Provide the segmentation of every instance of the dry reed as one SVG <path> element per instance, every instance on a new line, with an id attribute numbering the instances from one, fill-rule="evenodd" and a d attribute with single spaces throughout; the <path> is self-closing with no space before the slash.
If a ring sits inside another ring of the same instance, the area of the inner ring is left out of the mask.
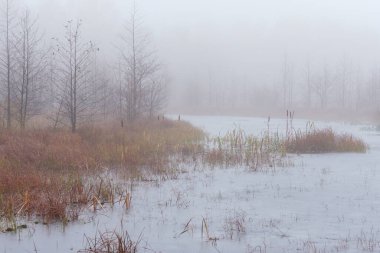
<path id="1" fill-rule="evenodd" d="M 309 154 L 317 153 L 348 152 L 365 153 L 368 147 L 362 140 L 353 136 L 349 134 L 338 134 L 334 132 L 331 128 L 327 128 L 323 129 L 311 129 L 304 131 L 306 132 L 297 131 L 290 135 L 288 137 L 285 142 L 286 151 L 290 153 L 311 153 Z"/>
<path id="2" fill-rule="evenodd" d="M 64 130 L 53 130 L 46 129 L 22 131 L 10 131 L 0 132 L 0 221 L 11 221 L 13 227 L 17 227 L 14 221 L 19 217 L 38 220 L 45 223 L 57 221 L 66 222 L 77 219 L 82 209 L 90 205 L 95 211 L 106 203 L 114 204 L 118 194 L 120 199 L 124 199 L 126 209 L 130 208 L 131 202 L 131 195 L 124 190 L 117 189 L 117 185 L 107 178 L 103 179 L 102 174 L 105 168 L 118 168 L 130 177 L 139 175 L 142 170 L 149 170 L 149 173 L 159 173 L 164 172 L 173 156 L 180 156 L 184 159 L 202 148 L 203 133 L 186 122 L 164 121 L 146 121 L 129 124 L 122 128 L 106 126 L 95 128 L 91 127 L 81 128 L 74 134 Z"/>

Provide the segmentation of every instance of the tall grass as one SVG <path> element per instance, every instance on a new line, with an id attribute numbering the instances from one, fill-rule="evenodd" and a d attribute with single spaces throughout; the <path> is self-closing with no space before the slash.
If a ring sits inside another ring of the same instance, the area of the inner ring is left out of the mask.
<path id="1" fill-rule="evenodd" d="M 292 120 L 285 136 L 275 133 L 270 133 L 269 118 L 266 132 L 258 136 L 246 134 L 242 129 L 237 128 L 222 136 L 206 138 L 202 131 L 185 122 L 165 120 L 159 121 L 142 121 L 128 124 L 123 127 L 110 126 L 80 128 L 75 134 L 62 130 L 32 130 L 24 132 L 0 132 L 0 224 L 5 221 L 13 231 L 17 226 L 16 222 L 18 217 L 36 219 L 46 223 L 57 221 L 66 222 L 77 219 L 84 207 L 96 211 L 108 202 L 111 206 L 116 202 L 122 203 L 126 209 L 133 207 L 132 192 L 128 189 L 120 187 L 109 177 L 105 176 L 104 171 L 108 169 L 116 173 L 121 172 L 129 178 L 138 178 L 147 173 L 157 174 L 172 173 L 171 164 L 201 161 L 203 166 L 243 166 L 256 170 L 267 167 L 275 167 L 283 164 L 283 159 L 287 153 L 365 152 L 368 146 L 361 140 L 346 134 L 337 134 L 331 129 L 318 130 L 309 125 L 305 132 L 292 130 Z"/>
<path id="2" fill-rule="evenodd" d="M 311 128 L 303 132 L 301 131 L 296 131 L 291 134 L 286 138 L 285 143 L 286 151 L 290 153 L 308 153 L 312 154 L 314 153 L 351 152 L 362 153 L 366 152 L 368 146 L 364 142 L 364 141 L 349 134 L 339 134 L 335 132 L 330 128 L 321 129 L 317 129 Z"/>
<path id="3" fill-rule="evenodd" d="M 368 149 L 368 145 L 364 141 L 349 134 L 339 134 L 335 132 L 330 128 L 320 129 L 316 129 L 312 123 L 307 123 L 306 131 L 295 130 L 292 123 L 293 119 L 293 112 L 287 120 L 285 135 L 281 135 L 277 132 L 272 133 L 269 126 L 270 118 L 268 118 L 268 123 L 267 130 L 258 136 L 248 134 L 240 128 L 227 132 L 224 136 L 219 136 L 211 138 L 207 144 L 206 152 L 204 154 L 203 158 L 204 163 L 214 166 L 237 166 L 235 165 L 245 166 L 256 170 L 265 167 L 273 167 L 284 164 L 284 157 L 289 153 L 294 153 L 303 154 L 308 153 L 312 154 L 317 153 L 330 153 L 335 152 L 339 153 L 348 152 L 364 153 Z"/>
<path id="4" fill-rule="evenodd" d="M 109 232 L 100 233 L 94 238 L 86 237 L 87 245 L 85 249 L 79 251 L 77 252 L 84 253 L 136 253 L 141 239 L 141 237 L 136 241 L 132 241 L 128 233 L 129 232 L 125 232 L 119 233 L 115 231 L 107 231 Z"/>
<path id="5" fill-rule="evenodd" d="M 123 128 L 111 129 L 107 128 L 85 129 L 85 131 L 81 131 L 82 135 L 86 141 L 93 144 L 97 144 L 97 152 L 99 157 L 102 157 L 102 161 L 106 164 L 111 164 L 117 167 L 123 167 L 130 170 L 146 167 L 159 171 L 165 167 L 171 157 L 179 154 L 185 156 L 190 155 L 202 148 L 203 132 L 187 123 L 165 120 L 161 121 L 146 121 L 130 124 Z"/>
<path id="6" fill-rule="evenodd" d="M 246 134 L 243 130 L 238 128 L 228 132 L 223 136 L 214 137 L 209 142 L 208 148 L 203 159 L 206 163 L 214 166 L 217 165 L 227 166 L 236 165 L 246 166 L 256 170 L 264 166 L 272 167 L 276 165 L 283 155 L 283 144 L 278 134 L 273 134 L 266 132 L 261 136 L 257 136 Z"/>
<path id="7" fill-rule="evenodd" d="M 178 155 L 184 159 L 202 148 L 203 133 L 186 122 L 164 121 L 149 121 L 137 122 L 121 127 L 106 126 L 95 128 L 90 127 L 82 128 L 75 134 L 62 130 L 55 131 L 47 129 L 33 130 L 22 132 L 12 131 L 0 133 L 0 221 L 6 221 L 16 228 L 15 221 L 17 217 L 22 217 L 39 220 L 46 223 L 57 221 L 66 222 L 77 219 L 83 208 L 90 206 L 95 211 L 105 203 L 113 204 L 117 199 L 125 201 L 125 208 L 130 208 L 132 199 L 130 193 L 125 189 L 119 189 L 115 183 L 102 176 L 105 168 L 116 168 L 124 172 L 129 177 L 139 176 L 142 169 L 151 173 L 164 173 L 173 157 Z"/>

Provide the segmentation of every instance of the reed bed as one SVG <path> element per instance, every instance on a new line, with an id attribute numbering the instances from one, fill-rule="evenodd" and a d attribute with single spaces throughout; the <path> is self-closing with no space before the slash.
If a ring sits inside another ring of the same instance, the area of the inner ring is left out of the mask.
<path id="1" fill-rule="evenodd" d="M 193 127 L 189 123 L 164 120 L 166 121 L 147 121 L 137 122 L 120 127 L 105 126 L 96 128 L 92 127 L 81 128 L 77 133 L 73 134 L 64 130 L 43 129 L 39 130 L 0 132 L 0 230 L 15 231 L 18 226 L 16 221 L 20 218 L 46 223 L 58 221 L 66 223 L 72 220 L 76 220 L 85 207 L 95 211 L 107 203 L 112 204 L 116 202 L 125 203 L 125 208 L 130 208 L 132 199 L 131 193 L 126 189 L 122 189 L 110 178 L 104 177 L 104 171 L 108 169 L 114 169 L 129 177 L 140 177 L 142 168 L 150 173 L 165 173 L 173 156 L 179 156 L 184 159 L 202 148 L 203 132 Z"/>
<path id="2" fill-rule="evenodd" d="M 349 134 L 339 134 L 335 132 L 330 128 L 318 129 L 312 127 L 308 127 L 306 131 L 295 131 L 291 134 L 288 135 L 284 142 L 285 142 L 286 151 L 289 153 L 307 154 L 326 153 L 334 153 L 332 152 L 341 153 L 347 153 L 351 152 L 360 153 L 364 153 L 368 150 L 368 145 L 362 140 Z"/>
<path id="3" fill-rule="evenodd" d="M 245 166 L 255 170 L 266 166 L 269 167 L 275 167 L 284 155 L 285 156 L 283 144 L 278 134 L 273 134 L 266 132 L 261 136 L 248 135 L 243 130 L 238 128 L 228 132 L 226 135 L 212 138 L 208 143 L 208 148 L 204 155 L 203 162 L 212 166 L 223 166 L 227 167 L 236 165 Z"/>
<path id="4" fill-rule="evenodd" d="M 342 153 L 347 153 L 351 152 L 360 153 L 365 153 L 369 146 L 362 140 L 350 134 L 339 134 L 335 132 L 330 128 L 320 129 L 316 129 L 313 123 L 307 123 L 306 131 L 294 130 L 291 123 L 287 125 L 285 134 L 281 135 L 277 132 L 271 133 L 269 125 L 270 120 L 268 120 L 268 126 L 267 130 L 258 136 L 248 134 L 243 130 L 238 128 L 228 132 L 223 136 L 212 137 L 206 144 L 207 147 L 203 156 L 203 163 L 212 166 L 222 166 L 226 167 L 235 166 L 244 166 L 256 170 L 268 167 L 274 168 L 278 166 L 288 165 L 285 159 L 286 155 L 294 153 L 301 154 Z"/>
<path id="5" fill-rule="evenodd" d="M 203 132 L 196 128 L 185 122 L 178 122 L 167 120 L 161 121 L 142 121 L 129 124 L 123 127 L 111 128 L 107 127 L 99 128 L 83 128 L 78 132 L 86 142 L 95 146 L 97 154 L 105 164 L 132 169 L 144 166 L 159 169 L 160 166 L 167 164 L 167 160 L 171 155 L 178 154 L 190 154 L 195 150 L 201 148 L 202 144 L 200 143 L 204 137 Z"/>
<path id="6" fill-rule="evenodd" d="M 163 175 L 176 172 L 176 166 L 182 163 L 196 163 L 204 167 L 213 166 L 229 167 L 240 166 L 249 168 L 255 171 L 266 168 L 274 168 L 285 165 L 286 153 L 364 152 L 368 147 L 362 140 L 346 134 L 337 134 L 331 129 L 316 130 L 309 124 L 305 132 L 295 131 L 287 126 L 286 136 L 270 132 L 269 119 L 267 130 L 258 136 L 251 135 L 238 128 L 233 130 L 222 136 L 207 138 L 202 131 L 185 122 L 165 120 L 157 121 L 142 121 L 121 126 L 83 127 L 73 134 L 64 130 L 33 130 L 22 132 L 0 132 L 0 230 L 14 231 L 19 227 L 18 218 L 33 220 L 45 223 L 60 221 L 64 223 L 77 219 L 84 209 L 96 212 L 107 204 L 121 203 L 127 210 L 133 206 L 132 192 L 125 187 L 120 187 L 115 179 L 122 175 L 127 179 L 135 178 L 141 179 L 144 174 Z M 104 171 L 111 171 L 110 176 Z"/>

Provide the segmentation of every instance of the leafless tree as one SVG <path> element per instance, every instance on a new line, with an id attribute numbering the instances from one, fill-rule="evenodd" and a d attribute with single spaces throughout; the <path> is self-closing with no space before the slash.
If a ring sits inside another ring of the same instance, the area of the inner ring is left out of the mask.
<path id="1" fill-rule="evenodd" d="M 15 27 L 14 21 L 16 17 L 14 9 L 12 4 L 12 0 L 3 0 L 2 12 L 3 20 L 2 19 L 3 27 L 1 36 L 3 37 L 3 48 L 0 59 L 1 70 L 4 83 L 4 92 L 6 103 L 5 102 L 6 120 L 7 129 L 11 129 L 12 119 L 12 100 L 13 96 L 12 91 L 12 87 L 13 79 L 12 81 L 13 69 L 14 65 L 13 58 L 14 58 L 12 49 L 15 43 L 14 34 L 13 30 Z"/>
<path id="2" fill-rule="evenodd" d="M 92 63 L 91 73 L 89 77 L 89 81 L 91 82 L 91 86 L 93 90 L 92 100 L 92 120 L 101 120 L 99 119 L 105 120 L 108 118 L 110 118 L 115 110 L 114 109 L 117 105 L 113 99 L 114 97 L 112 93 L 113 92 L 110 87 L 111 79 L 108 73 L 109 69 L 104 66 L 99 62 L 97 58 L 97 54 L 96 53 L 92 55 Z"/>
<path id="3" fill-rule="evenodd" d="M 344 108 L 348 105 L 346 105 L 348 94 L 347 94 L 349 90 L 350 74 L 352 70 L 351 71 L 350 65 L 347 59 L 347 57 L 344 57 L 340 65 L 338 70 L 339 86 L 339 93 L 338 97 L 340 102 L 340 107 Z"/>
<path id="4" fill-rule="evenodd" d="M 328 100 L 332 86 L 332 81 L 333 81 L 329 70 L 327 65 L 325 64 L 322 71 L 322 74 L 320 74 L 314 79 L 313 86 L 314 91 L 318 97 L 320 101 L 320 105 L 322 109 L 325 109 L 327 105 Z"/>
<path id="5" fill-rule="evenodd" d="M 283 96 L 283 104 L 284 108 L 287 108 L 293 106 L 293 89 L 294 83 L 293 76 L 294 72 L 293 65 L 288 62 L 288 58 L 286 54 L 283 63 L 283 67 L 282 72 L 283 70 L 282 76 Z"/>
<path id="6" fill-rule="evenodd" d="M 47 111 L 47 116 L 46 114 L 48 120 L 52 121 L 54 129 L 58 127 L 59 124 L 62 124 L 61 117 L 63 109 L 63 99 L 57 91 L 59 86 L 59 81 L 58 83 L 59 77 L 58 72 L 57 55 L 55 50 L 51 50 L 48 56 L 47 74 L 46 79 L 47 87 L 47 91 L 48 95 L 46 103 L 48 107 L 49 107 Z"/>
<path id="7" fill-rule="evenodd" d="M 25 128 L 27 120 L 41 111 L 43 95 L 45 88 L 44 76 L 47 65 L 47 52 L 41 45 L 43 36 L 39 31 L 37 27 L 37 19 L 31 19 L 30 12 L 26 10 L 20 21 L 20 31 L 16 46 L 16 60 L 14 94 L 15 92 L 15 106 L 17 106 L 17 119 L 22 129 Z"/>
<path id="8" fill-rule="evenodd" d="M 148 93 L 145 100 L 147 111 L 150 118 L 151 118 L 161 111 L 164 107 L 167 100 L 167 89 L 166 85 L 167 81 L 165 77 L 157 78 L 159 77 L 152 79 L 151 80 L 151 81 L 147 88 Z"/>
<path id="9" fill-rule="evenodd" d="M 156 81 L 152 82 L 157 75 L 160 69 L 157 59 L 153 50 L 150 49 L 150 42 L 148 34 L 143 29 L 141 20 L 138 18 L 135 4 L 134 4 L 131 12 L 129 21 L 125 27 L 125 31 L 122 37 L 123 46 L 121 47 L 122 55 L 121 68 L 123 80 L 122 91 L 124 97 L 123 102 L 126 108 L 127 120 L 132 121 L 147 113 L 146 100 L 160 88 L 156 85 L 160 82 Z M 157 89 L 152 92 L 151 89 Z M 160 103 L 164 101 L 159 99 Z M 157 101 L 151 104 L 156 104 Z"/>
<path id="10" fill-rule="evenodd" d="M 306 92 L 306 105 L 308 109 L 310 109 L 312 104 L 312 80 L 311 65 L 309 60 L 306 64 L 305 69 L 305 74 Z"/>
<path id="11" fill-rule="evenodd" d="M 95 112 L 94 110 L 97 103 L 97 97 L 95 93 L 96 89 L 94 87 L 90 77 L 91 71 L 91 66 L 94 62 L 94 55 L 98 49 L 94 45 L 92 42 L 82 42 L 80 30 L 81 26 L 81 21 L 76 22 L 68 21 L 65 27 L 66 31 L 65 37 L 63 41 L 57 40 L 57 59 L 59 63 L 57 67 L 57 72 L 58 78 L 55 91 L 56 97 L 56 108 L 62 111 L 62 115 L 58 115 L 61 119 L 57 119 L 57 122 L 63 122 L 61 117 L 68 120 L 72 132 L 75 132 L 79 123 L 92 117 Z"/>

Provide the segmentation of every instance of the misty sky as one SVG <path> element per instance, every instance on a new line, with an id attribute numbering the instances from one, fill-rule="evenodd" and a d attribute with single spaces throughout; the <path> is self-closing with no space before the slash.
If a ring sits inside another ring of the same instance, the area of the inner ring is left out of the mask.
<path id="1" fill-rule="evenodd" d="M 345 58 L 363 68 L 378 67 L 380 56 L 380 1 L 376 0 L 140 0 L 136 0 L 140 16 L 143 20 L 147 31 L 151 33 L 152 42 L 168 72 L 174 84 L 180 86 L 190 82 L 204 83 L 211 78 L 218 80 L 227 80 L 231 82 L 244 80 L 259 85 L 267 85 L 275 81 L 280 72 L 285 56 L 295 68 L 302 69 L 307 60 L 316 65 L 326 64 L 333 65 Z M 84 23 L 84 35 L 98 44 L 102 51 L 104 58 L 111 62 L 125 22 L 131 9 L 131 2 L 126 0 L 18 0 L 27 3 L 35 14 L 38 11 L 42 29 L 48 37 L 61 36 L 63 24 L 67 20 L 81 18 Z"/>

